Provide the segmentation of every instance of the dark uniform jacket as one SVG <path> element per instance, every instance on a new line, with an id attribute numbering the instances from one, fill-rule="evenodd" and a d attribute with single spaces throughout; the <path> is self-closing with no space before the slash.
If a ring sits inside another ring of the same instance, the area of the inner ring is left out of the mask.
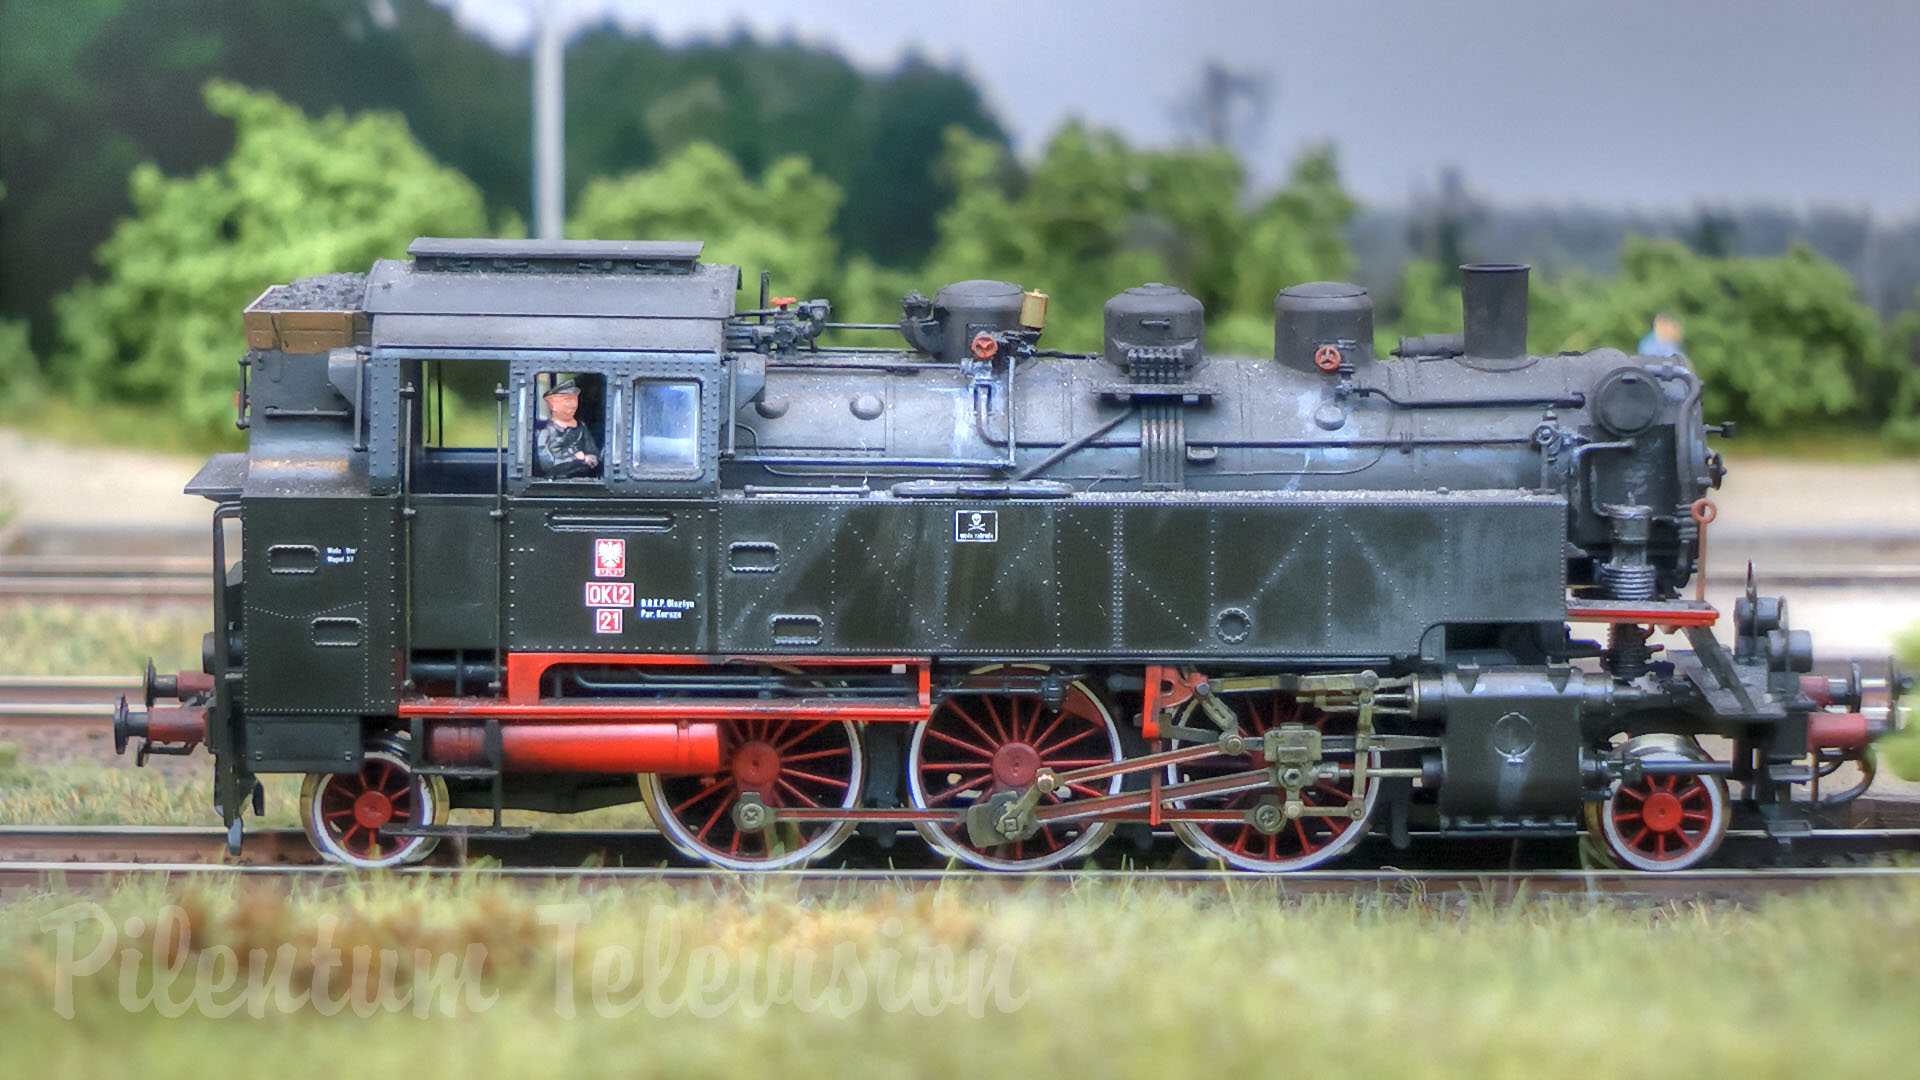
<path id="1" fill-rule="evenodd" d="M 598 457 L 597 445 L 586 424 L 580 423 L 564 428 L 550 422 L 542 422 L 536 433 L 535 442 L 536 471 L 539 476 L 560 479 L 597 476 L 599 466 L 575 459 L 576 452 Z"/>

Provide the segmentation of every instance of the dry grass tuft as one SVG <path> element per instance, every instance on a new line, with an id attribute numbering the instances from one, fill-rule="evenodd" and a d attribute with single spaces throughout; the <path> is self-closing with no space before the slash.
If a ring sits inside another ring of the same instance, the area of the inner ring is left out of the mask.
<path id="1" fill-rule="evenodd" d="M 0 1036 L 19 1075 L 335 1075 L 345 1062 L 374 1060 L 394 1073 L 730 1076 L 769 1069 L 783 1074 L 1001 1076 L 1045 1063 L 1048 1072 L 1494 1076 L 1683 1074 L 1826 1075 L 1886 1071 L 1905 1058 L 1920 954 L 1920 887 L 1854 888 L 1778 900 L 1747 911 L 1695 904 L 1636 909 L 1548 899 L 1506 907 L 1472 896 L 1413 901 L 1388 893 L 1288 901 L 1270 882 L 1199 893 L 1145 882 L 1056 893 L 974 885 L 915 891 L 860 887 L 828 900 L 801 900 L 779 881 L 756 880 L 698 895 L 646 885 L 585 890 L 567 883 L 526 889 L 476 876 L 427 880 L 373 876 L 285 889 L 223 879 L 183 883 L 129 882 L 98 901 L 119 930 L 133 987 L 144 991 L 169 961 L 192 965 L 217 950 L 292 950 L 291 986 L 314 986 L 313 945 L 396 955 L 401 976 L 421 974 L 420 961 L 478 951 L 478 998 L 456 1000 L 450 1013 L 323 1016 L 311 1007 L 228 1021 L 123 1009 L 120 961 L 75 984 L 75 1020 L 49 1017 L 58 984 L 55 938 L 40 923 L 76 899 L 49 893 L 0 909 Z M 854 958 L 869 975 L 858 1008 L 803 1007 L 765 999 L 763 983 L 801 956 Z M 913 966 L 942 948 L 964 974 L 968 956 L 1010 956 L 1006 994 L 977 1010 L 911 994 Z M 647 944 L 672 939 L 672 963 L 647 967 Z M 606 992 L 625 952 L 634 981 Z M 169 903 L 182 913 L 164 933 L 150 929 Z M 576 942 L 567 956 L 556 927 L 570 919 Z M 84 953 L 100 932 L 91 922 L 77 944 Z"/>
<path id="2" fill-rule="evenodd" d="M 137 677 L 151 655 L 160 671 L 200 670 L 200 638 L 210 627 L 210 616 L 198 607 L 169 605 L 151 611 L 119 610 L 97 607 L 8 603 L 0 605 L 0 670 L 7 674 L 38 676 L 118 674 Z"/>

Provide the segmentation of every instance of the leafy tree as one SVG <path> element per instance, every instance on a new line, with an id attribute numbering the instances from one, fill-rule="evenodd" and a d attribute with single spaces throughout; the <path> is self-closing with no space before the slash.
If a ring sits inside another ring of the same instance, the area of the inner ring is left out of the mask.
<path id="1" fill-rule="evenodd" d="M 239 312 L 268 284 L 331 271 L 365 270 L 375 258 L 401 256 L 408 241 L 419 235 L 474 236 L 490 232 L 479 191 L 467 180 L 428 157 L 397 114 L 333 112 L 315 121 L 272 95 L 217 81 L 204 89 L 208 109 L 233 121 L 238 135 L 228 159 L 189 177 L 168 177 L 152 164 L 136 167 L 128 185 L 135 210 L 94 253 L 105 277 L 83 282 L 55 303 L 61 349 L 54 373 L 62 386 L 77 395 L 106 394 L 165 404 L 190 423 L 217 429 L 232 418 L 224 388 L 234 381 L 233 361 L 243 348 Z"/>
<path id="2" fill-rule="evenodd" d="M 38 380 L 38 365 L 30 342 L 27 323 L 23 320 L 0 320 L 0 401 L 11 400 Z"/>
<path id="3" fill-rule="evenodd" d="M 770 269 L 776 293 L 806 298 L 824 295 L 832 283 L 838 248 L 831 229 L 842 195 L 837 185 L 814 172 L 805 158 L 789 157 L 772 164 L 757 184 L 723 151 L 704 141 L 686 146 L 657 168 L 588 183 L 566 228 L 570 236 L 599 239 L 685 239 L 705 241 L 704 260 L 738 264 L 747 276 Z"/>
<path id="4" fill-rule="evenodd" d="M 437 0 L 283 0 L 270 4 L 184 0 L 0 0 L 0 173 L 14 191 L 0 235 L 0 315 L 31 317 L 42 346 L 51 341 L 48 302 L 89 270 L 88 256 L 132 207 L 124 177 L 143 161 L 180 176 L 222 161 L 235 145 L 232 123 L 201 108 L 200 87 L 215 77 L 266 90 L 307 113 L 397 109 L 425 150 L 477 184 L 493 214 L 524 211 L 530 202 L 528 58 L 474 39 Z M 843 247 L 894 266 L 914 265 L 931 248 L 936 210 L 949 196 L 936 177 L 942 131 L 955 124 L 1004 144 L 1004 136 L 967 77 L 911 58 L 892 73 L 867 75 L 830 51 L 788 42 L 763 44 L 747 36 L 673 49 L 609 25 L 587 30 L 571 41 L 567 55 L 568 179 L 574 193 L 594 179 L 655 166 L 692 141 L 718 144 L 755 180 L 776 162 L 799 153 L 847 193 L 832 226 Z"/>
<path id="5" fill-rule="evenodd" d="M 1685 351 L 1708 386 L 1705 406 L 1710 415 L 1745 419 L 1770 428 L 1821 420 L 1883 421 L 1902 382 L 1900 371 L 1887 363 L 1878 317 L 1855 298 L 1854 281 L 1835 264 L 1798 244 L 1779 257 L 1711 257 L 1694 254 L 1678 242 L 1635 240 L 1623 250 L 1620 274 L 1608 280 L 1581 279 L 1568 284 L 1569 299 L 1560 317 L 1564 349 L 1610 344 L 1632 351 L 1657 313 L 1672 313 L 1683 323 Z M 1552 337 L 1557 329 L 1549 324 L 1542 332 Z"/>
<path id="6" fill-rule="evenodd" d="M 1310 147 L 1292 164 L 1286 183 L 1236 226 L 1229 303 L 1209 309 L 1222 313 L 1213 319 L 1210 335 L 1217 347 L 1258 353 L 1271 350 L 1273 305 L 1276 294 L 1284 288 L 1309 281 L 1352 280 L 1357 266 L 1343 232 L 1357 211 L 1357 205 L 1340 184 L 1337 153 L 1329 142 Z"/>
<path id="7" fill-rule="evenodd" d="M 743 32 L 726 41 L 670 48 L 609 25 L 584 31 L 572 40 L 567 52 L 568 172 L 571 186 L 580 192 L 596 178 L 659 165 L 695 141 L 713 144 L 733 159 L 746 177 L 757 178 L 788 156 L 803 156 L 847 196 L 836 212 L 832 230 L 844 247 L 889 265 L 910 265 L 922 259 L 934 240 L 934 214 L 950 193 L 939 184 L 938 165 L 943 131 L 955 125 L 1004 146 L 1006 138 L 968 79 L 912 56 L 887 75 L 864 75 L 839 55 L 789 41 L 762 43 Z"/>
<path id="8" fill-rule="evenodd" d="M 1215 348 L 1270 348 L 1273 293 L 1293 281 L 1350 273 L 1352 257 L 1338 231 L 1354 207 L 1340 191 L 1333 155 L 1319 148 L 1298 162 L 1287 186 L 1252 213 L 1245 210 L 1244 175 L 1230 154 L 1216 148 L 1139 152 L 1115 135 L 1073 124 L 1059 132 L 1031 173 L 1024 176 L 1001 148 L 959 132 L 949 132 L 945 167 L 958 195 L 940 220 L 940 240 L 922 276 L 931 284 L 972 277 L 1000 277 L 1051 293 L 1049 341 L 1060 348 L 1098 348 L 1102 306 L 1111 295 L 1141 282 L 1162 281 L 1186 287 L 1207 305 Z"/>
<path id="9" fill-rule="evenodd" d="M 1874 745 L 1873 750 L 1881 762 L 1889 766 L 1895 774 L 1909 781 L 1920 781 L 1920 727 L 1910 723 L 1907 728 L 1880 740 Z M 1895 641 L 1895 652 L 1902 670 L 1908 674 L 1920 673 L 1920 624 L 1915 624 L 1897 635 Z M 1912 710 L 1916 696 L 1909 692 L 1904 699 L 1905 706 Z"/>
<path id="10" fill-rule="evenodd" d="M 1270 306 L 1277 292 L 1291 285 L 1316 280 L 1350 280 L 1356 270 L 1354 256 L 1342 233 L 1357 211 L 1357 205 L 1341 186 L 1336 149 L 1325 143 L 1310 148 L 1292 165 L 1287 182 L 1252 215 L 1233 267 L 1238 284 L 1234 303 L 1241 311 L 1254 312 Z"/>
<path id="11" fill-rule="evenodd" d="M 0 312 L 34 317 L 44 338 L 52 338 L 45 316 L 49 299 L 88 271 L 89 255 L 130 209 L 126 176 L 138 164 L 149 161 L 168 173 L 187 173 L 221 160 L 233 146 L 233 124 L 201 106 L 201 86 L 214 77 L 270 88 L 306 110 L 361 109 L 377 104 L 418 111 L 421 66 L 407 55 L 407 43 L 375 21 L 365 0 L 289 0 L 272 4 L 218 3 L 216 19 L 203 0 L 76 0 L 0 0 L 0 169 L 13 193 L 0 238 Z M 463 36 L 447 14 L 423 0 L 397 0 L 395 7 L 407 25 L 437 24 L 439 41 L 465 42 L 489 56 L 497 55 Z M 484 102 L 460 102 L 467 113 L 487 113 Z M 498 143 L 499 123 L 486 124 L 487 137 Z"/>
<path id="12" fill-rule="evenodd" d="M 1740 419 L 1764 428 L 1780 429 L 1808 422 L 1885 424 L 1890 435 L 1920 437 L 1920 374 L 1899 356 L 1900 324 L 1884 336 L 1874 312 L 1856 299 L 1853 280 L 1835 264 L 1800 245 L 1779 257 L 1712 257 L 1696 254 L 1677 242 L 1634 239 L 1624 249 L 1620 274 L 1608 279 L 1575 274 L 1554 280 L 1533 275 L 1528 344 L 1537 353 L 1612 347 L 1632 353 L 1658 313 L 1673 314 L 1684 325 L 1684 349 L 1707 386 L 1704 406 L 1711 417 Z M 1460 327 L 1459 294 L 1431 263 L 1416 260 L 1403 267 L 1392 321 L 1401 333 L 1442 332 Z M 1920 334 L 1920 314 L 1905 333 Z"/>
<path id="13" fill-rule="evenodd" d="M 1907 449 L 1920 448 L 1920 290 L 1916 290 L 1914 304 L 1899 314 L 1888 326 L 1886 357 L 1888 364 L 1899 373 L 1900 383 L 1892 404 L 1887 434 L 1895 444 Z M 1914 637 L 1916 655 L 1920 655 L 1920 631 Z"/>
<path id="14" fill-rule="evenodd" d="M 0 401 L 15 399 L 30 383 L 38 382 L 38 368 L 31 344 L 28 325 L 25 321 L 0 319 Z M 5 185 L 0 183 L 0 204 L 4 203 L 6 195 Z"/>

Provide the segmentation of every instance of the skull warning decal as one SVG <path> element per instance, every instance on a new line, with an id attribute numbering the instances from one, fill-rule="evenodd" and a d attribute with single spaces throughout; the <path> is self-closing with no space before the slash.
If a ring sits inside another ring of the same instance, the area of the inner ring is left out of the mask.
<path id="1" fill-rule="evenodd" d="M 956 511 L 955 522 L 955 542 L 997 543 L 997 511 Z"/>

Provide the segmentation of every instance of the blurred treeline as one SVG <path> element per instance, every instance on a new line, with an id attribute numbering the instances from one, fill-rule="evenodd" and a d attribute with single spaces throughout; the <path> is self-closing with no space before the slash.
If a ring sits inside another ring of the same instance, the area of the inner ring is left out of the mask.
<path id="1" fill-rule="evenodd" d="M 423 0 L 322 0 L 231 6 L 168 0 L 0 0 L 0 320 L 0 390 L 158 405 L 210 434 L 229 424 L 241 308 L 268 284 L 400 256 L 414 235 L 523 235 L 529 136 L 526 60 L 475 43 Z M 1207 304 L 1212 349 L 1257 352 L 1270 348 L 1273 293 L 1296 281 L 1357 276 L 1350 233 L 1358 207 L 1343 189 L 1333 146 L 1308 148 L 1276 191 L 1255 192 L 1231 152 L 1208 146 L 1142 151 L 1108 133 L 1070 125 L 1024 165 L 964 78 L 910 61 L 889 75 L 864 75 L 829 53 L 740 39 L 675 51 L 604 28 L 576 36 L 567 52 L 569 236 L 706 240 L 708 259 L 772 271 L 776 294 L 830 298 L 842 319 L 893 321 L 902 293 L 968 277 L 999 277 L 1052 294 L 1048 344 L 1064 349 L 1097 346 L 1101 303 L 1124 287 L 1154 279 L 1182 284 Z M 1801 246 L 1775 257 L 1731 257 L 1671 240 L 1629 240 L 1616 275 L 1535 274 L 1531 335 L 1535 351 L 1633 346 L 1660 312 L 1682 321 L 1687 351 L 1709 384 L 1709 415 L 1776 429 L 1855 427 L 1900 446 L 1920 445 L 1920 313 L 1882 321 L 1841 268 Z M 1453 261 L 1521 254 L 1462 250 L 1455 235 L 1376 284 L 1383 349 L 1394 335 L 1459 328 Z"/>

